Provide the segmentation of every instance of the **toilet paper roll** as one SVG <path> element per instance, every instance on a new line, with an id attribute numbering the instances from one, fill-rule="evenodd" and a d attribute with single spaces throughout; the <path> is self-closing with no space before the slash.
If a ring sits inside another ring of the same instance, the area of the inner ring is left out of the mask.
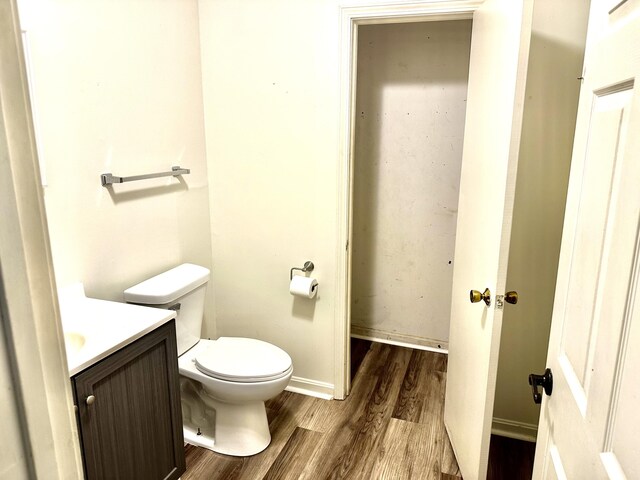
<path id="1" fill-rule="evenodd" d="M 299 275 L 294 275 L 291 281 L 289 290 L 292 295 L 307 298 L 312 298 L 316 295 L 318 288 L 318 283 L 316 278 L 311 277 L 307 277 Z"/>

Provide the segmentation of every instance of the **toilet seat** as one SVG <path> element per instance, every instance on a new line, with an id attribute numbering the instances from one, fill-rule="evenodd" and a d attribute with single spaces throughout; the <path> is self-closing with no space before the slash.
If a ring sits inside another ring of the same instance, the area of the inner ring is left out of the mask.
<path id="1" fill-rule="evenodd" d="M 292 369 L 292 362 L 290 356 L 283 350 L 276 346 L 266 342 L 254 339 L 238 337 L 221 337 L 203 351 L 198 353 L 195 358 L 195 365 L 198 370 L 208 376 L 222 380 L 241 383 L 258 382 L 264 382 L 281 378 L 289 374 Z"/>

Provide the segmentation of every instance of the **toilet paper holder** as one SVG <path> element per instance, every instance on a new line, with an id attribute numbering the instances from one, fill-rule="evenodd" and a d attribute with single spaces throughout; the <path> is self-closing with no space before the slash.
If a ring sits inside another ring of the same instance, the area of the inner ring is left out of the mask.
<path id="1" fill-rule="evenodd" d="M 310 272 L 314 270 L 314 264 L 310 261 L 306 261 L 303 266 L 304 267 L 295 267 L 291 268 L 290 273 L 290 280 L 294 279 L 293 278 L 293 274 L 294 270 L 298 270 L 307 273 L 305 272 Z"/>

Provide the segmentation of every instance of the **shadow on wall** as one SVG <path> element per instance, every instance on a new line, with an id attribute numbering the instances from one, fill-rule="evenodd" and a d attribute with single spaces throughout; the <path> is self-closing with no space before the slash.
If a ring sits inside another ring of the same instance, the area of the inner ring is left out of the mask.
<path id="1" fill-rule="evenodd" d="M 116 205 L 122 203 L 148 198 L 155 196 L 178 192 L 185 192 L 189 190 L 187 182 L 182 177 L 175 177 L 179 182 L 168 185 L 160 185 L 152 187 L 138 188 L 125 191 L 115 191 L 119 188 L 112 185 L 105 186 L 112 201 Z"/>
<path id="2" fill-rule="evenodd" d="M 293 317 L 306 320 L 313 321 L 315 312 L 316 304 L 320 297 L 319 292 L 314 298 L 310 299 L 303 298 L 294 296 L 292 306 L 291 313 Z"/>

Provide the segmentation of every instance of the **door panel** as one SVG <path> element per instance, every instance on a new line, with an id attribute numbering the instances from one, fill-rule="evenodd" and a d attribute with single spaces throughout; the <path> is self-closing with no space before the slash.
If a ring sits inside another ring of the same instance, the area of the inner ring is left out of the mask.
<path id="1" fill-rule="evenodd" d="M 572 368 L 572 374 L 585 390 L 590 379 L 588 364 L 593 338 L 597 329 L 596 320 L 598 316 L 592 313 L 601 307 L 600 297 L 583 293 L 596 291 L 605 241 L 604 232 L 610 205 L 614 167 L 616 158 L 615 154 L 621 132 L 620 126 L 622 115 L 621 95 L 627 96 L 627 92 L 619 92 L 612 95 L 603 95 L 594 102 L 594 115 L 592 122 L 593 146 L 589 153 L 583 175 L 583 191 L 589 193 L 583 196 L 580 205 L 578 223 L 584 233 L 576 237 L 573 256 L 580 261 L 573 262 L 569 282 L 569 288 L 567 309 L 573 314 L 566 317 L 562 340 L 562 347 Z M 592 320 L 587 326 L 583 321 L 586 317 Z"/>
<path id="2" fill-rule="evenodd" d="M 640 478 L 640 461 L 637 454 L 637 432 L 640 428 L 640 386 L 637 380 L 640 375 L 640 138 L 640 97 L 637 93 L 636 78 L 640 70 L 640 3 L 636 0 L 623 2 L 593 2 L 585 63 L 586 71 L 580 102 L 548 357 L 548 366 L 554 371 L 554 392 L 543 400 L 533 478 L 553 478 L 560 464 L 567 478 Z"/>
<path id="3" fill-rule="evenodd" d="M 577 225 L 580 230 L 576 235 L 573 249 L 564 326 L 561 343 L 561 349 L 566 357 L 565 362 L 567 374 L 572 377 L 571 385 L 581 386 L 574 393 L 584 411 L 585 396 L 592 378 L 595 342 L 602 309 L 605 305 L 604 297 L 597 293 L 601 278 L 610 269 L 608 263 L 611 246 L 605 238 L 605 227 L 616 206 L 612 201 L 613 191 L 619 181 L 614 176 L 618 149 L 623 146 L 628 120 L 624 113 L 631 96 L 629 89 L 612 93 L 605 93 L 595 98 L 593 105 L 589 141 L 592 146 L 588 149 L 583 175 Z"/>
<path id="4" fill-rule="evenodd" d="M 520 137 L 528 52 L 531 31 L 532 1 L 488 0 L 474 14 L 473 20 L 469 78 L 453 280 L 448 372 L 445 406 L 445 422 L 463 477 L 469 480 L 486 476 L 502 316 L 502 310 L 495 310 L 495 301 L 488 308 L 484 303 L 474 304 L 469 303 L 469 290 L 474 289 L 482 291 L 488 286 L 493 295 L 504 294 L 518 153 Z"/>

